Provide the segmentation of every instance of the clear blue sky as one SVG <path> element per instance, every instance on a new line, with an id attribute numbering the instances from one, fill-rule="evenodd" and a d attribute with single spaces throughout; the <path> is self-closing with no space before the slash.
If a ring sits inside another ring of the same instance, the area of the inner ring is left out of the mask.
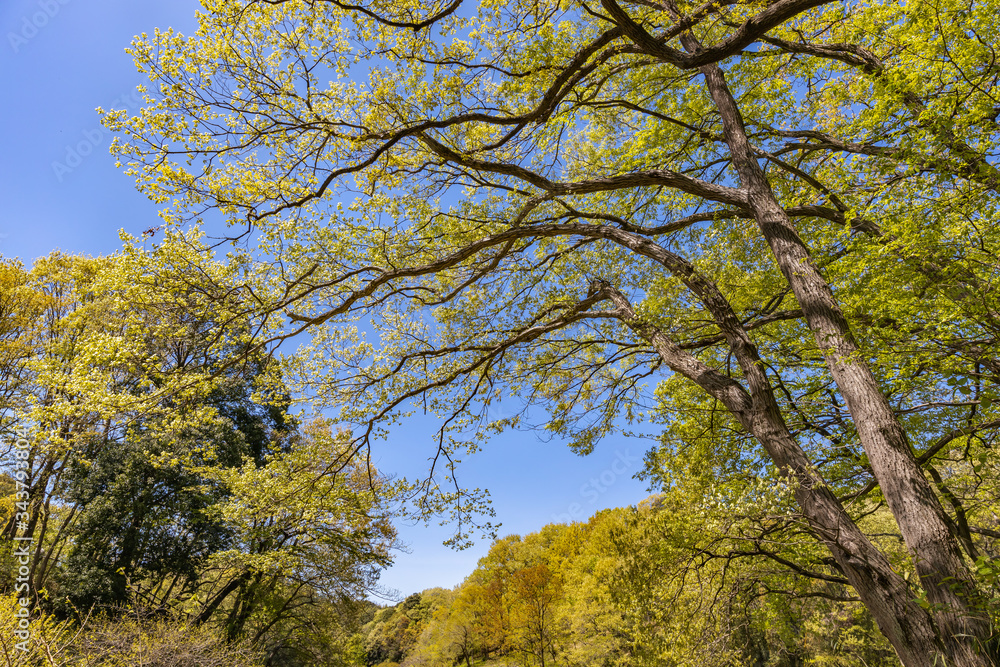
<path id="1" fill-rule="evenodd" d="M 0 5 L 0 90 L 5 91 L 0 132 L 0 255 L 19 258 L 27 264 L 57 248 L 69 253 L 108 254 L 120 248 L 119 228 L 135 234 L 158 223 L 157 207 L 134 190 L 131 180 L 116 169 L 108 150 L 112 138 L 99 122 L 95 107 L 138 109 L 133 90 L 142 82 L 125 50 L 134 35 L 168 27 L 191 33 L 198 4 L 189 0 L 4 0 Z M 496 439 L 483 451 L 462 463 L 460 481 L 466 486 L 490 489 L 502 534 L 531 532 L 552 521 L 583 520 L 601 508 L 635 504 L 647 495 L 644 484 L 630 478 L 641 466 L 642 442 L 607 440 L 589 457 L 577 457 L 562 442 L 542 442 L 532 433 L 512 433 Z M 410 544 L 411 554 L 398 554 L 396 563 L 383 577 L 383 584 L 406 594 L 434 586 L 452 587 L 463 579 L 489 547 L 484 541 L 461 553 L 440 545 L 451 533 L 449 527 L 400 526 L 402 539 Z M 433 422 L 416 418 L 375 453 L 375 462 L 385 472 L 411 476 L 420 473 L 432 451 Z"/>

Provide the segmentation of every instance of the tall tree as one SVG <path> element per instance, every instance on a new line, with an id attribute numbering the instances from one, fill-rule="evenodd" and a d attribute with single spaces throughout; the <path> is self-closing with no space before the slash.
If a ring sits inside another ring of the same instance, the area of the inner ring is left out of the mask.
<path id="1" fill-rule="evenodd" d="M 416 400 L 446 416 L 435 460 L 450 466 L 457 443 L 445 435 L 497 416 L 486 407 L 510 391 L 550 408 L 548 426 L 583 452 L 652 400 L 670 409 L 671 428 L 705 429 L 754 473 L 784 476 L 809 525 L 906 665 L 983 665 L 996 654 L 983 596 L 968 563 L 975 549 L 960 502 L 943 506 L 951 481 L 933 462 L 971 438 L 989 438 L 1000 422 L 989 408 L 996 381 L 997 306 L 991 284 L 997 244 L 995 5 L 939 0 L 863 6 L 819 0 L 704 3 L 627 1 L 412 4 L 215 0 L 207 3 L 195 38 L 164 32 L 136 40 L 131 53 L 154 86 L 142 115 L 109 112 L 106 123 L 124 135 L 114 149 L 144 190 L 182 221 L 216 208 L 234 228 L 234 242 L 261 234 L 255 247 L 235 246 L 233 261 L 262 269 L 244 282 L 257 323 L 280 331 L 257 339 L 261 346 L 311 330 L 315 345 L 289 365 L 305 388 L 342 406 L 341 420 L 358 425 L 358 450 Z M 889 505 L 917 573 L 924 601 L 857 524 L 863 496 Z M 169 264 L 175 252 L 190 258 L 191 236 L 172 235 L 148 257 L 153 266 Z M 357 339 L 348 327 L 359 318 L 371 318 L 379 346 Z M 477 500 L 458 487 L 440 498 L 464 512 Z M 518 424 L 523 415 L 501 415 L 479 434 Z M 669 372 L 658 396 L 647 395 L 648 377 Z"/>
<path id="2" fill-rule="evenodd" d="M 158 421 L 134 420 L 120 438 L 108 439 L 98 450 L 70 459 L 67 488 L 59 499 L 73 507 L 78 515 L 66 538 L 72 541 L 61 583 L 74 605 L 84 610 L 96 605 L 124 605 L 139 595 L 146 604 L 157 605 L 174 596 L 190 593 L 211 555 L 234 546 L 234 529 L 219 516 L 219 508 L 227 502 L 228 491 L 211 475 L 199 474 L 199 468 L 241 468 L 247 459 L 257 468 L 264 467 L 272 457 L 288 452 L 295 421 L 284 412 L 288 404 L 261 404 L 253 400 L 253 381 L 264 370 L 260 365 L 250 378 L 233 373 L 205 397 L 201 407 L 213 408 L 221 419 L 203 428 L 179 428 L 175 419 L 166 430 Z"/>
<path id="3" fill-rule="evenodd" d="M 53 255 L 37 262 L 29 273 L 12 264 L 1 264 L 0 305 L 6 308 L 0 361 L 4 377 L 17 379 L 5 388 L 4 425 L 14 421 L 28 440 L 26 468 L 7 446 L 2 464 L 16 476 L 3 476 L 2 518 L 7 535 L 32 535 L 26 598 L 60 614 L 99 607 L 111 615 L 123 613 L 128 605 L 211 627 L 224 640 L 248 640 L 264 650 L 269 664 L 303 664 L 306 656 L 334 659 L 347 651 L 345 637 L 318 629 L 336 620 L 354 622 L 356 601 L 374 588 L 395 547 L 394 502 L 406 485 L 385 478 L 371 465 L 355 458 L 348 438 L 325 419 L 302 426 L 288 412 L 290 396 L 265 354 L 248 352 L 246 321 L 223 306 L 218 294 L 243 295 L 227 286 L 228 266 L 205 267 L 183 287 L 151 284 L 140 258 L 127 254 L 96 258 Z M 9 591 L 16 582 L 18 559 L 7 559 L 1 585 Z M 212 301 L 212 310 L 189 306 L 203 297 Z"/>

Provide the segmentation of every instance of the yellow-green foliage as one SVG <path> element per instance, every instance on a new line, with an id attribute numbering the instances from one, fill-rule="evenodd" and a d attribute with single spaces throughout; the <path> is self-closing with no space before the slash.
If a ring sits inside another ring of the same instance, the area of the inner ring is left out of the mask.
<path id="1" fill-rule="evenodd" d="M 422 515 L 452 511 L 467 538 L 470 514 L 489 511 L 484 492 L 455 487 L 455 463 L 499 430 L 523 425 L 528 415 L 583 454 L 625 423 L 645 418 L 663 433 L 647 459 L 668 519 L 637 516 L 613 538 L 634 545 L 634 601 L 622 645 L 648 660 L 726 663 L 760 642 L 821 660 L 858 643 L 854 610 L 828 635 L 807 629 L 826 603 L 852 605 L 849 577 L 900 651 L 918 665 L 978 650 L 993 640 L 980 606 L 989 599 L 998 525 L 996 432 L 1000 429 L 1000 293 L 996 288 L 1000 250 L 998 0 L 696 2 L 522 0 L 461 3 L 206 0 L 192 36 L 162 30 L 136 38 L 130 51 L 149 84 L 141 112 L 107 111 L 104 122 L 119 135 L 112 150 L 144 193 L 165 206 L 168 228 L 158 244 L 135 243 L 116 263 L 125 281 L 91 263 L 52 259 L 47 266 L 81 306 L 64 328 L 87 336 L 60 336 L 37 371 L 59 397 L 38 409 L 39 421 L 97 434 L 102 419 L 167 386 L 187 410 L 160 410 L 164 432 L 213 420 L 199 401 L 208 374 L 192 367 L 134 387 L 115 384 L 116 374 L 149 357 L 134 337 L 148 328 L 177 339 L 201 322 L 215 347 L 288 345 L 280 368 L 290 387 L 355 429 L 349 450 L 364 453 L 414 409 L 441 417 L 432 470 L 415 504 Z M 536 659 L 569 654 L 558 602 L 576 594 L 581 610 L 609 602 L 574 590 L 589 579 L 548 556 L 550 536 L 501 541 L 461 598 L 476 622 L 464 651 Z M 305 469 L 292 456 L 217 477 L 255 512 L 268 510 L 254 491 Z M 207 211 L 231 225 L 225 262 L 199 227 Z M 286 552 L 233 561 L 260 572 L 296 560 Z M 57 458 L 72 442 L 59 436 L 44 451 Z M 120 294 L 159 309 L 125 309 Z M 306 504 L 300 517 L 323 516 L 325 507 Z M 883 661 L 875 642 L 859 662 Z"/>
<path id="2" fill-rule="evenodd" d="M 570 665 L 576 667 L 734 667 L 748 665 L 779 667 L 796 664 L 898 666 L 898 662 L 866 611 L 823 559 L 819 543 L 781 530 L 770 530 L 766 548 L 754 550 L 748 516 L 710 529 L 676 493 L 667 492 L 644 501 L 639 507 L 600 511 L 585 524 L 551 525 L 524 537 L 513 535 L 496 541 L 467 579 L 450 593 L 434 590 L 412 596 L 395 608 L 380 610 L 365 628 L 369 665 L 384 659 L 387 646 L 404 667 L 447 667 L 454 664 Z M 803 570 L 828 579 L 802 577 Z M 786 560 L 784 565 L 767 554 Z"/>
<path id="3" fill-rule="evenodd" d="M 14 422 L 27 433 L 31 494 L 14 486 L 27 475 L 7 456 L 0 481 L 0 529 L 3 533 L 0 591 L 12 590 L 17 563 L 10 555 L 13 535 L 32 534 L 28 579 L 41 607 L 67 617 L 73 609 L 122 605 L 129 595 L 191 626 L 144 622 L 106 634 L 165 636 L 158 647 L 204 644 L 217 633 L 228 641 L 247 637 L 288 664 L 288 654 L 318 654 L 328 661 L 344 653 L 338 641 L 353 617 L 351 602 L 375 587 L 380 569 L 389 563 L 396 538 L 392 522 L 403 483 L 390 481 L 357 455 L 349 434 L 323 418 L 303 424 L 287 410 L 291 399 L 265 353 L 246 349 L 247 314 L 221 308 L 206 319 L 198 300 L 220 289 L 225 293 L 237 267 L 219 264 L 183 289 L 167 288 L 134 252 L 96 258 L 51 254 L 27 272 L 12 262 L 0 263 L 0 371 L 4 379 L 0 408 L 5 434 Z M 165 274 L 175 261 L 185 265 L 183 253 L 175 253 L 156 268 Z M 112 627 L 92 620 L 82 636 L 98 639 L 96 627 Z M 225 322 L 221 333 L 212 330 L 215 318 Z M 55 617 L 42 617 L 41 629 Z"/>
<path id="4" fill-rule="evenodd" d="M 5 666 L 32 667 L 262 667 L 259 652 L 242 643 L 227 643 L 212 628 L 191 626 L 178 620 L 139 618 L 127 615 L 116 620 L 95 616 L 82 615 L 79 620 L 58 620 L 45 612 L 31 614 L 30 636 L 22 651 L 16 644 L 13 633 L 17 626 L 16 599 L 6 594 L 0 600 L 0 656 Z"/>

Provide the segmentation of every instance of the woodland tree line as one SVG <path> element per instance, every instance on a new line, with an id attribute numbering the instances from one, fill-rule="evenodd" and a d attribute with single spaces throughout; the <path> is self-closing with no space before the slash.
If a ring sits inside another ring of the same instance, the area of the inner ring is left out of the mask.
<path id="1" fill-rule="evenodd" d="M 769 510 L 771 518 L 734 511 L 733 499 L 713 498 L 715 474 L 688 474 L 684 484 L 665 484 L 669 470 L 651 463 L 647 474 L 662 491 L 635 507 L 603 511 L 585 523 L 548 525 L 535 534 L 500 538 L 459 587 L 414 593 L 395 606 L 380 606 L 365 598 L 377 588 L 377 572 L 391 560 L 398 500 L 415 489 L 353 464 L 337 464 L 347 439 L 321 418 L 303 424 L 288 411 L 289 396 L 261 382 L 267 361 L 230 367 L 158 404 L 136 400 L 156 393 L 157 377 L 197 363 L 206 372 L 219 362 L 202 322 L 170 320 L 135 310 L 121 277 L 134 270 L 123 257 L 93 259 L 53 254 L 26 271 L 15 262 L 4 262 L 0 297 L 7 407 L 51 427 L 31 437 L 32 502 L 21 513 L 12 476 L 4 477 L 3 525 L 6 535 L 33 534 L 29 588 L 39 593 L 33 617 L 33 652 L 26 657 L 13 648 L 14 614 L 3 616 L 0 638 L 8 665 L 201 665 L 227 667 L 290 665 L 693 665 L 897 664 L 892 650 L 844 578 L 832 576 L 822 545 L 805 531 L 788 531 L 795 510 L 787 490 Z M 874 506 L 865 524 L 873 535 L 883 530 L 896 567 L 913 572 L 888 512 Z M 7 539 L 2 584 L 6 610 L 16 609 L 14 543 Z M 145 407 L 136 414 L 119 412 L 122 404 Z"/>
<path id="2" fill-rule="evenodd" d="M 416 666 L 495 664 L 548 665 L 892 665 L 898 663 L 870 617 L 843 583 L 807 582 L 763 556 L 725 552 L 735 546 L 704 537 L 705 524 L 690 525 L 669 517 L 683 500 L 670 494 L 648 498 L 637 508 L 605 510 L 584 523 L 548 525 L 535 534 L 499 539 L 465 582 L 453 590 L 433 589 L 412 595 L 394 608 L 380 609 L 361 632 L 368 664 Z M 651 568 L 665 576 L 650 577 Z"/>
<path id="3" fill-rule="evenodd" d="M 407 624 L 392 652 L 328 653 L 374 659 L 564 663 L 592 660 L 681 664 L 901 663 L 909 667 L 997 663 L 996 455 L 998 361 L 998 35 L 997 6 L 968 0 L 910 0 L 906 2 L 602 0 L 344 3 L 337 0 L 204 0 L 196 34 L 159 31 L 137 37 L 128 51 L 148 83 L 141 112 L 99 110 L 116 139 L 111 150 L 139 190 L 163 206 L 163 222 L 108 259 L 52 257 L 27 270 L 10 261 L 6 271 L 4 420 L 27 419 L 39 434 L 30 467 L 31 504 L 5 528 L 37 535 L 31 572 L 54 623 L 89 601 L 128 599 L 281 660 L 347 639 L 350 613 L 392 554 L 392 517 L 452 519 L 457 548 L 492 530 L 486 492 L 462 487 L 460 462 L 505 429 L 542 429 L 584 454 L 637 421 L 660 430 L 644 471 L 657 498 L 647 507 L 496 544 L 493 554 L 508 565 L 482 565 L 457 592 L 428 594 L 426 629 L 415 639 Z M 441 417 L 424 479 L 391 480 L 367 463 L 389 428 L 417 410 Z M 470 614 L 474 590 L 495 598 L 496 627 L 458 652 L 431 648 L 452 614 Z M 587 549 L 609 549 L 615 585 L 595 574 L 590 590 L 610 611 L 590 625 L 573 625 Z M 517 399 L 524 410 L 497 415 L 489 405 Z M 572 535 L 589 529 L 594 537 L 575 548 Z M 589 640 L 600 657 L 574 652 Z"/>
<path id="4" fill-rule="evenodd" d="M 4 590 L 11 601 L 26 595 L 52 623 L 64 623 L 62 643 L 80 628 L 135 618 L 135 639 L 145 622 L 177 621 L 212 632 L 197 639 L 225 656 L 225 642 L 247 642 L 270 657 L 272 664 L 295 664 L 296 651 L 308 644 L 321 655 L 331 637 L 317 630 L 373 589 L 380 569 L 390 562 L 395 539 L 389 508 L 401 487 L 356 461 L 335 465 L 346 449 L 345 435 L 321 417 L 304 422 L 289 413 L 287 392 L 258 382 L 269 361 L 258 355 L 221 371 L 236 340 L 211 341 L 204 322 L 192 321 L 180 307 L 169 313 L 134 310 L 137 302 L 104 281 L 124 278 L 128 268 L 121 258 L 84 258 L 55 254 L 37 261 L 30 273 L 11 260 L 0 265 L 5 427 L 23 432 L 30 445 L 26 483 L 13 473 L 3 477 Z M 184 373 L 187 367 L 205 376 L 170 393 L 169 398 L 150 400 L 171 373 Z M 31 536 L 26 592 L 16 584 L 19 565 L 11 556 L 19 536 Z M 1 637 L 8 661 L 25 659 L 9 632 Z M 47 663 L 35 654 L 38 664 L 77 664 L 78 656 Z M 128 655 L 104 646 L 124 664 L 132 664 Z M 175 664 L 170 654 L 158 664 Z"/>

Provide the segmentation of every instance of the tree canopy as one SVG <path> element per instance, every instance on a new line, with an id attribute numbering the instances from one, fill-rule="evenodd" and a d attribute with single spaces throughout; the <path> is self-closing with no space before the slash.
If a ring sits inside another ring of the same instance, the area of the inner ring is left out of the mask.
<path id="1" fill-rule="evenodd" d="M 217 308 L 207 321 L 183 306 L 186 298 L 197 299 L 198 289 L 176 290 L 168 298 L 145 285 L 142 267 L 125 255 L 91 258 L 52 254 L 27 271 L 13 261 L 0 264 L 0 303 L 14 315 L 3 318 L 1 373 L 8 379 L 0 406 L 4 439 L 0 525 L 5 536 L 0 584 L 5 624 L 13 603 L 41 614 L 31 657 L 3 643 L 8 664 L 50 664 L 62 649 L 117 656 L 130 665 L 129 651 L 163 654 L 149 664 L 170 664 L 188 643 L 191 654 L 223 663 L 227 643 L 234 664 L 259 653 L 271 664 L 306 664 L 301 655 L 339 655 L 339 626 L 350 627 L 363 596 L 380 590 L 376 581 L 397 546 L 393 520 L 404 484 L 387 478 L 368 463 L 350 456 L 350 437 L 327 419 L 289 413 L 289 397 L 274 363 L 264 355 L 248 353 L 243 342 L 246 324 L 233 322 L 220 334 L 216 322 L 228 314 Z M 216 265 L 213 279 L 225 282 L 225 271 Z"/>
<path id="2" fill-rule="evenodd" d="M 159 31 L 136 39 L 130 52 L 150 82 L 141 114 L 107 111 L 104 122 L 121 135 L 112 149 L 146 194 L 165 205 L 168 223 L 206 223 L 204 228 L 169 229 L 163 242 L 134 256 L 155 272 L 158 289 L 197 286 L 189 307 L 235 314 L 248 345 L 264 350 L 308 332 L 312 340 L 285 358 L 284 375 L 294 387 L 338 410 L 337 423 L 354 427 L 351 451 L 362 452 L 415 405 L 444 416 L 432 472 L 452 482 L 455 455 L 503 428 L 524 425 L 524 414 L 496 417 L 487 406 L 511 394 L 549 411 L 543 425 L 584 453 L 626 421 L 647 417 L 663 425 L 662 444 L 650 453 L 649 474 L 665 486 L 681 485 L 741 519 L 732 529 L 751 543 L 805 532 L 826 548 L 825 573 L 851 585 L 905 665 L 983 665 L 995 658 L 991 594 L 977 569 L 997 534 L 993 480 L 998 317 L 994 282 L 998 227 L 996 6 L 947 0 L 884 3 L 777 0 L 771 2 L 523 1 L 437 4 L 206 0 L 194 36 Z M 476 492 L 435 483 L 430 477 L 426 508 L 452 507 L 462 517 L 478 503 Z M 905 565 L 863 522 L 886 507 L 906 546 Z M 230 287 L 219 290 L 203 270 L 219 237 L 229 242 Z"/>

